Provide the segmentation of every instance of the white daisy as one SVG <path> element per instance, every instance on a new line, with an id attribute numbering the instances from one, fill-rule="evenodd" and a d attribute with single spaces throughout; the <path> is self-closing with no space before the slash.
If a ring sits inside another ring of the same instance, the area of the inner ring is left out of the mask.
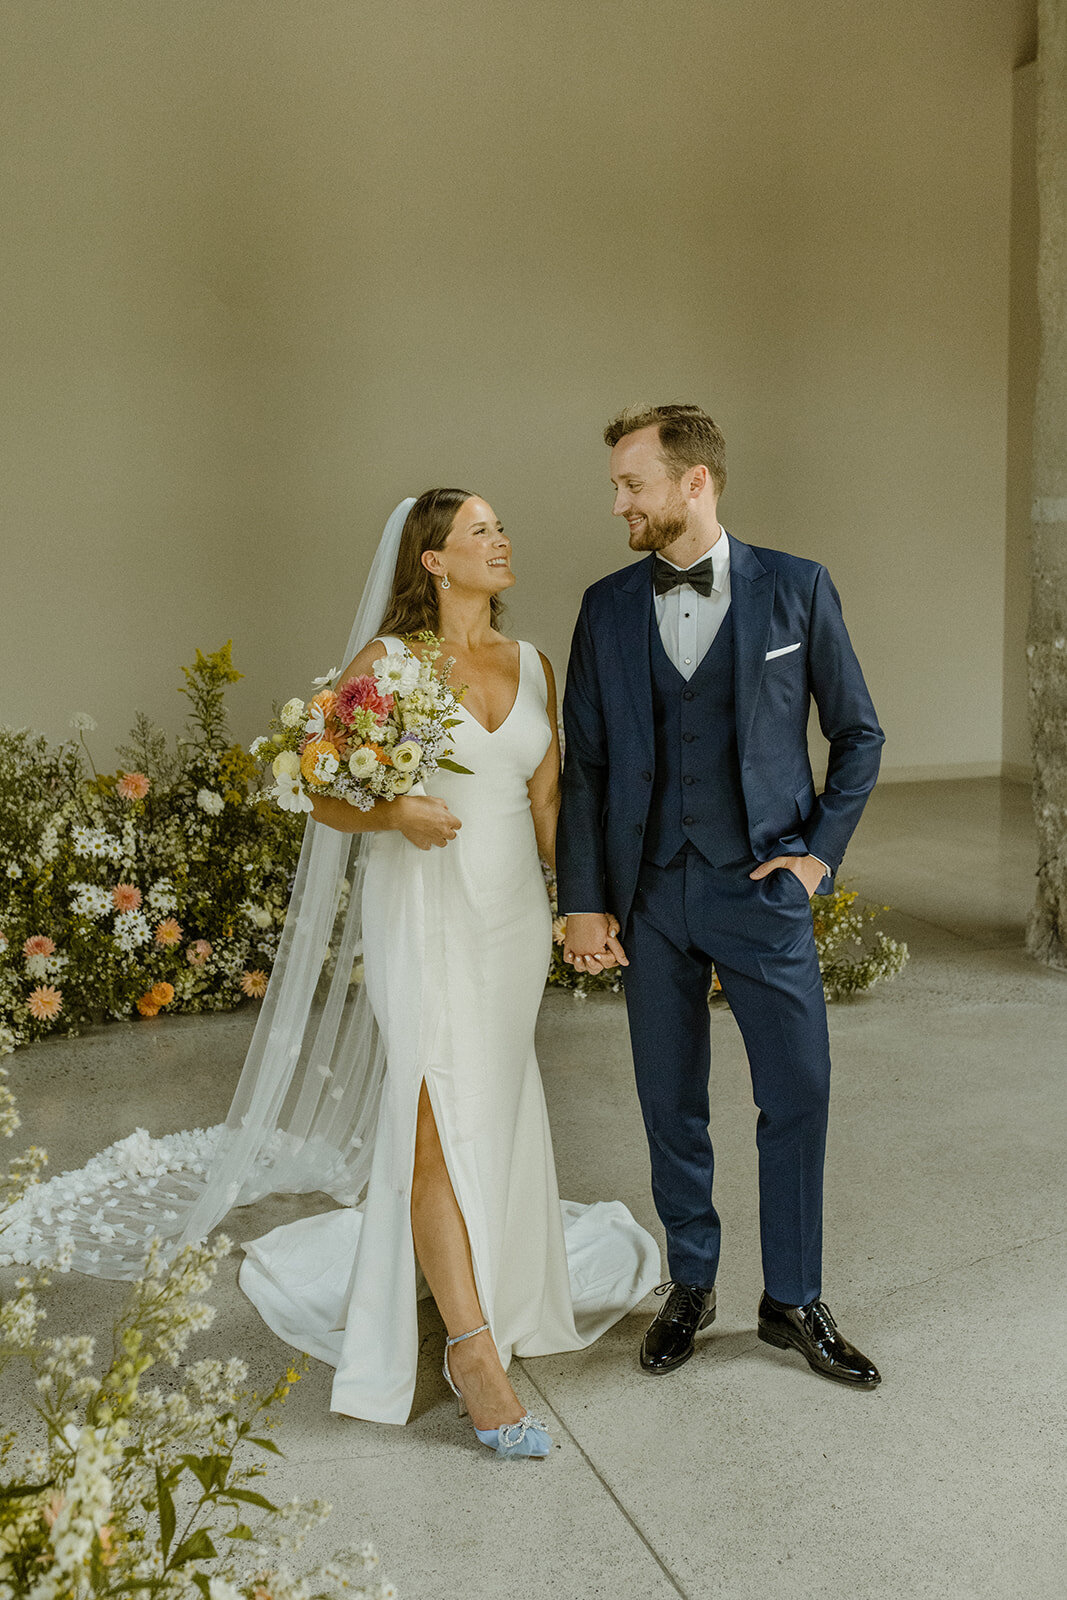
<path id="1" fill-rule="evenodd" d="M 118 913 L 115 918 L 114 927 L 115 942 L 120 950 L 129 953 L 149 942 L 152 936 L 151 928 L 142 912 L 138 910 Z"/>
<path id="2" fill-rule="evenodd" d="M 409 694 L 418 686 L 420 675 L 420 663 L 411 653 L 391 652 L 374 665 L 374 676 L 381 692 L 403 697 Z"/>
<path id="3" fill-rule="evenodd" d="M 112 900 L 106 889 L 98 885 L 86 883 L 77 883 L 72 885 L 73 895 L 73 909 L 75 913 L 89 918 L 98 919 L 108 914 L 113 908 Z"/>

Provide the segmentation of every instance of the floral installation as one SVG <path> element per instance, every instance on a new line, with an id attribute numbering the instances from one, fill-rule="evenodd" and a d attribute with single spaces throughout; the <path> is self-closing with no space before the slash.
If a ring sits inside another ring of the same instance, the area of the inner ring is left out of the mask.
<path id="1" fill-rule="evenodd" d="M 366 812 L 379 800 L 392 800 L 432 777 L 438 768 L 469 775 L 469 770 L 453 762 L 449 731 L 461 720 L 454 715 L 462 696 L 447 685 L 452 661 L 436 672 L 442 642 L 428 630 L 415 636 L 425 646 L 421 658 L 411 650 L 391 651 L 374 664 L 373 673 L 349 679 L 334 691 L 338 668 L 312 682 L 319 692 L 307 703 L 298 697 L 290 699 L 271 720 L 272 732 L 255 740 L 249 749 L 252 756 L 270 763 L 275 786 L 269 795 L 282 810 L 298 814 L 311 812 L 314 796 L 334 796 Z"/>
<path id="2" fill-rule="evenodd" d="M 183 1361 L 191 1338 L 211 1325 L 215 1309 L 204 1298 L 231 1243 L 221 1235 L 209 1244 L 186 1247 L 168 1267 L 154 1244 L 113 1332 L 110 1353 L 98 1364 L 93 1336 L 42 1337 L 48 1274 L 17 1280 L 13 1295 L 0 1301 L 0 1373 L 7 1389 L 20 1363 L 33 1381 L 42 1436 L 31 1448 L 15 1429 L 0 1435 L 0 1600 L 74 1600 L 138 1594 L 188 1600 L 321 1600 L 346 1594 L 354 1600 L 395 1600 L 396 1589 L 378 1575 L 379 1558 L 370 1544 L 340 1552 L 310 1573 L 294 1574 L 288 1558 L 329 1514 L 330 1506 L 314 1500 L 277 1503 L 264 1494 L 265 1457 L 283 1454 L 275 1440 L 276 1413 L 300 1375 L 292 1366 L 266 1396 L 247 1389 L 248 1366 L 240 1359 Z M 0 1236 L 4 1232 L 8 1201 L 18 1200 L 35 1181 L 45 1154 L 33 1149 L 0 1172 Z M 11 1137 L 20 1123 L 13 1097 L 0 1080 L 0 1134 Z M 163 1385 L 144 1382 L 152 1368 L 173 1369 Z M 60 1245 L 49 1267 L 62 1272 L 69 1263 Z"/>
<path id="3" fill-rule="evenodd" d="M 47 1035 L 78 1032 L 88 1023 L 122 1018 L 149 1019 L 175 1012 L 222 1010 L 262 999 L 277 950 L 305 819 L 281 813 L 259 789 L 259 764 L 227 735 L 225 689 L 240 678 L 227 645 L 182 669 L 190 709 L 185 734 L 172 746 L 144 715 L 138 715 L 116 774 L 98 773 L 85 737 L 97 726 L 85 712 L 71 718 L 75 737 L 56 747 L 29 730 L 0 727 L 0 881 L 0 1055 Z"/>

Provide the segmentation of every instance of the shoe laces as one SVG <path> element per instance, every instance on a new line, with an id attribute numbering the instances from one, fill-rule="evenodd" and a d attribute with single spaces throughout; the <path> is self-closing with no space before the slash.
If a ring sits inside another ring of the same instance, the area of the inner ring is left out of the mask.
<path id="1" fill-rule="evenodd" d="M 670 1280 L 654 1288 L 653 1292 L 658 1296 L 669 1295 L 666 1304 L 658 1314 L 662 1321 L 686 1320 L 690 1315 L 703 1311 L 705 1292 L 687 1285 Z"/>
<path id="2" fill-rule="evenodd" d="M 820 1342 L 833 1343 L 837 1337 L 837 1325 L 831 1313 L 821 1300 L 816 1300 L 807 1308 L 805 1319 L 809 1324 L 811 1332 Z"/>

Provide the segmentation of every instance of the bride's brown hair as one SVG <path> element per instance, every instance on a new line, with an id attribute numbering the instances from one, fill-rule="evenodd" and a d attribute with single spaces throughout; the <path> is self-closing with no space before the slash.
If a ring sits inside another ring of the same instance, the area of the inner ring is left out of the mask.
<path id="1" fill-rule="evenodd" d="M 470 492 L 452 488 L 436 488 L 423 492 L 410 509 L 402 531 L 391 594 L 378 633 L 407 638 L 427 629 L 436 631 L 439 624 L 437 596 L 432 576 L 422 563 L 421 555 L 428 550 L 438 551 L 443 548 L 459 510 L 465 502 L 473 497 Z M 494 594 L 491 598 L 491 625 L 498 629 L 502 603 Z"/>

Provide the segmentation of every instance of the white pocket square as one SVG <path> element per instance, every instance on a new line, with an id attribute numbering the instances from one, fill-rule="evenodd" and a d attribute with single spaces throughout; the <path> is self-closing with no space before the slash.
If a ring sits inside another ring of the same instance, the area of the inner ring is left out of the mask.
<path id="1" fill-rule="evenodd" d="M 765 657 L 767 661 L 792 652 L 798 650 L 801 646 L 801 642 L 798 642 L 769 651 Z"/>

